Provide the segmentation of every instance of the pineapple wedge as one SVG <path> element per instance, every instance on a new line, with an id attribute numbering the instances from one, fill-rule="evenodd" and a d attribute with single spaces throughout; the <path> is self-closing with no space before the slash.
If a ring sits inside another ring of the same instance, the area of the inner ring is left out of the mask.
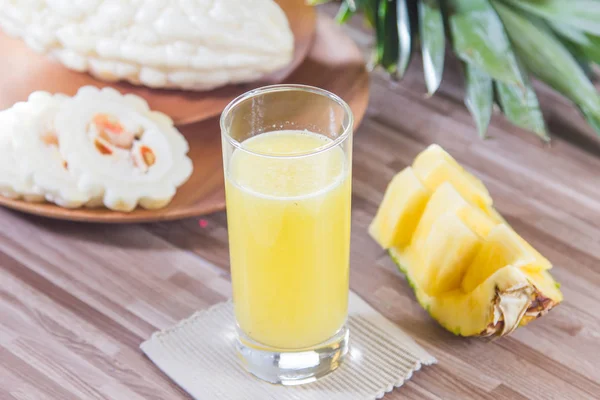
<path id="1" fill-rule="evenodd" d="M 434 190 L 441 185 L 448 182 L 452 184 L 461 193 L 464 198 L 473 204 L 483 209 L 491 206 L 492 200 L 488 192 L 480 189 L 478 185 L 474 185 L 467 177 L 463 171 L 452 164 L 444 160 L 440 160 L 424 169 L 413 167 L 417 175 L 421 180 L 425 186 L 431 190 Z"/>
<path id="2" fill-rule="evenodd" d="M 472 290 L 497 270 L 509 264 L 521 268 L 525 268 L 531 271 L 547 270 L 551 268 L 551 264 L 528 244 L 513 230 L 505 224 L 499 224 L 493 228 L 487 236 L 484 245 L 473 262 L 472 266 L 465 275 L 462 281 L 462 289 L 467 292 Z"/>
<path id="3" fill-rule="evenodd" d="M 466 170 L 447 152 L 440 146 L 436 144 L 432 144 L 418 155 L 413 162 L 413 169 L 420 171 L 425 171 L 430 170 L 433 165 L 440 161 L 445 161 L 457 168 L 464 178 L 470 182 L 475 188 L 489 197 L 489 192 L 483 183 L 477 178 Z"/>
<path id="4" fill-rule="evenodd" d="M 420 304 L 444 327 L 457 335 L 470 336 L 504 335 L 542 315 L 561 302 L 563 298 L 557 284 L 548 271 L 551 267 L 551 263 L 514 231 L 493 207 L 489 194 L 483 183 L 463 169 L 451 156 L 438 146 L 431 146 L 418 156 L 412 166 L 404 170 L 390 185 L 374 221 L 369 228 L 369 233 L 384 248 L 388 250 L 413 289 Z"/>
<path id="5" fill-rule="evenodd" d="M 460 287 L 463 277 L 471 263 L 483 245 L 483 239 L 469 228 L 456 214 L 451 212 L 443 215 L 434 222 L 430 233 L 425 242 L 424 247 L 427 251 L 423 253 L 423 264 L 419 270 L 425 272 L 421 285 L 427 294 L 440 294 Z"/>
<path id="6" fill-rule="evenodd" d="M 492 199 L 487 189 L 480 180 L 468 172 L 449 154 L 438 145 L 431 145 L 427 149 L 417 156 L 412 166 L 416 174 L 426 187 L 432 191 L 434 191 L 441 185 L 447 182 L 451 183 L 461 195 L 465 199 L 482 210 L 497 222 L 502 222 L 498 218 L 499 214 L 492 209 Z"/>
<path id="7" fill-rule="evenodd" d="M 421 182 L 414 173 L 411 167 L 409 167 L 396 174 L 388 186 L 382 204 L 377 213 L 369 228 L 369 232 L 372 237 L 385 248 L 395 247 L 402 247 L 409 242 L 416 227 L 420 217 L 430 196 L 430 192 Z"/>
<path id="8" fill-rule="evenodd" d="M 510 333 L 520 326 L 526 325 L 530 321 L 546 314 L 549 310 L 562 301 L 563 297 L 551 276 L 545 271 L 529 275 L 519 268 L 510 265 L 496 271 L 472 291 L 467 293 L 458 289 L 436 296 L 429 296 L 410 280 L 410 270 L 403 264 L 405 260 L 397 250 L 392 248 L 389 253 L 401 271 L 406 274 L 419 302 L 444 328 L 457 335 L 464 336 L 502 336 Z"/>

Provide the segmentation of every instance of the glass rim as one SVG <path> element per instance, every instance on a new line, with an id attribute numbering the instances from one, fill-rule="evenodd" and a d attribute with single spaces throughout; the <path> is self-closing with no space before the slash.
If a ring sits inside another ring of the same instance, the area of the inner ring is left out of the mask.
<path id="1" fill-rule="evenodd" d="M 251 90 L 237 97 L 226 106 L 221 115 L 220 120 L 221 136 L 226 138 L 229 143 L 234 147 L 242 151 L 256 156 L 272 158 L 300 158 L 315 155 L 335 147 L 346 140 L 352 134 L 354 122 L 354 116 L 350 107 L 342 98 L 335 94 L 324 89 L 308 85 L 296 84 L 279 84 L 261 87 Z M 348 118 L 348 123 L 341 135 L 322 146 L 308 152 L 302 153 L 287 154 L 276 155 L 254 151 L 244 147 L 241 142 L 233 138 L 225 127 L 225 119 L 232 111 L 236 107 L 244 101 L 263 94 L 283 91 L 298 91 L 311 93 L 326 97 L 342 107 L 344 113 Z"/>

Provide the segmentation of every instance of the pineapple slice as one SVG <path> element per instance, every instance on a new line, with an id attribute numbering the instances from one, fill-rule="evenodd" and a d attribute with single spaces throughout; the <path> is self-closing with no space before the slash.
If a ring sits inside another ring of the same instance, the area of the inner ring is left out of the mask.
<path id="1" fill-rule="evenodd" d="M 487 214 L 476 208 L 471 206 L 461 207 L 457 212 L 460 219 L 468 226 L 481 237 L 486 237 L 489 233 L 497 224 L 496 220 L 491 217 Z"/>
<path id="2" fill-rule="evenodd" d="M 414 173 L 412 167 L 407 167 L 395 176 L 387 187 L 382 204 L 368 230 L 370 235 L 385 249 L 395 246 L 402 247 L 409 243 L 421 215 L 430 196 L 430 191 L 424 187 Z"/>
<path id="3" fill-rule="evenodd" d="M 495 210 L 488 192 L 479 180 L 464 170 L 451 156 L 438 146 L 431 146 L 417 157 L 411 169 L 404 170 L 390 185 L 370 230 L 371 235 L 385 248 L 389 248 L 390 255 L 405 274 L 421 305 L 442 325 L 456 334 L 467 336 L 504 335 L 546 313 L 563 300 L 557 284 L 549 273 L 551 263 L 515 232 Z"/>
<path id="4" fill-rule="evenodd" d="M 410 262 L 399 249 L 391 248 L 390 255 L 411 285 L 419 302 L 443 327 L 457 335 L 466 336 L 501 336 L 506 335 L 542 315 L 562 301 L 562 296 L 551 276 L 545 271 L 529 274 L 519 268 L 509 265 L 496 271 L 472 291 L 466 292 L 460 288 L 434 296 L 427 294 L 412 277 L 413 271 L 409 266 Z"/>
<path id="5" fill-rule="evenodd" d="M 464 274 L 483 243 L 483 237 L 487 236 L 496 224 L 491 218 L 463 198 L 451 183 L 447 182 L 439 186 L 430 198 L 420 219 L 411 241 L 408 256 L 422 267 L 415 269 L 415 278 L 427 294 L 435 294 L 454 289 L 459 288 Z"/>
<path id="6" fill-rule="evenodd" d="M 425 242 L 427 252 L 423 253 L 423 265 L 415 272 L 420 272 L 424 275 L 421 282 L 424 292 L 433 295 L 460 288 L 463 277 L 475 256 L 483 244 L 483 239 L 469 228 L 455 213 L 446 213 L 436 220 L 432 227 L 431 231 Z"/>
<path id="7" fill-rule="evenodd" d="M 411 247 L 419 252 L 423 252 L 426 240 L 429 235 L 436 220 L 443 214 L 447 212 L 456 212 L 462 208 L 469 207 L 469 203 L 460 195 L 451 183 L 446 182 L 439 186 L 434 192 L 428 202 L 415 230 L 411 243 Z"/>
<path id="8" fill-rule="evenodd" d="M 444 160 L 460 169 L 463 174 L 470 180 L 473 185 L 478 187 L 481 191 L 487 192 L 487 189 L 483 183 L 472 174 L 465 169 L 451 155 L 438 144 L 432 144 L 416 156 L 413 162 L 413 166 L 420 168 L 435 164 L 436 161 Z"/>
<path id="9" fill-rule="evenodd" d="M 460 219 L 474 232 L 480 236 L 485 237 L 489 234 L 493 227 L 497 225 L 496 221 L 464 199 L 451 183 L 445 182 L 440 185 L 430 198 L 421 217 L 413 236 L 411 243 L 414 248 L 418 248 L 423 251 L 424 242 L 429 235 L 436 220 L 443 214 L 447 212 L 455 212 Z"/>
<path id="10" fill-rule="evenodd" d="M 497 270 L 509 264 L 521 268 L 527 268 L 531 273 L 552 268 L 550 262 L 542 256 L 536 251 L 512 229 L 505 224 L 499 224 L 493 228 L 486 237 L 485 243 L 467 271 L 462 282 L 462 287 L 464 291 L 468 292 L 472 290 Z"/>
<path id="11" fill-rule="evenodd" d="M 430 146 L 418 156 L 413 163 L 413 168 L 415 173 L 427 188 L 434 192 L 441 185 L 446 182 L 450 182 L 465 199 L 482 210 L 498 223 L 503 221 L 499 215 L 492 207 L 492 199 L 487 189 L 480 180 L 468 172 L 453 158 L 438 145 Z"/>
<path id="12" fill-rule="evenodd" d="M 489 194 L 484 184 L 477 178 L 466 170 L 447 152 L 440 146 L 436 144 L 432 144 L 418 155 L 413 162 L 413 168 L 420 171 L 426 171 L 430 166 L 435 164 L 438 161 L 443 160 L 457 167 L 460 171 L 471 183 L 474 186 L 481 191 Z"/>
<path id="13" fill-rule="evenodd" d="M 484 209 L 492 206 L 492 200 L 487 190 L 483 191 L 469 179 L 459 168 L 444 160 L 439 160 L 433 164 L 429 165 L 424 169 L 413 167 L 417 175 L 427 188 L 434 190 L 442 184 L 446 182 L 452 183 L 465 199 L 478 207 Z"/>
<path id="14" fill-rule="evenodd" d="M 432 299 L 429 312 L 445 327 L 456 334 L 464 336 L 481 335 L 479 336 L 507 335 L 519 327 L 544 314 L 562 300 L 562 296 L 553 285 L 553 290 L 549 292 L 543 292 L 538 289 L 537 281 L 534 276 L 529 276 L 516 267 L 510 265 L 496 271 L 470 293 L 459 290 Z"/>

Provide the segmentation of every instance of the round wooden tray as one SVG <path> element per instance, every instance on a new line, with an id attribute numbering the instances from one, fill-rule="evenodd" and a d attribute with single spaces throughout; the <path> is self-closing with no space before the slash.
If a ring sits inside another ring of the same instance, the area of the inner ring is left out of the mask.
<path id="1" fill-rule="evenodd" d="M 225 209 L 225 204 L 219 120 L 218 116 L 180 128 L 190 144 L 190 156 L 194 163 L 194 171 L 191 177 L 178 191 L 172 202 L 165 208 L 158 210 L 137 209 L 129 213 L 116 212 L 105 209 L 81 209 L 69 210 L 50 204 L 37 204 L 0 197 L 0 205 L 28 213 L 59 219 L 90 222 L 125 223 L 162 221 L 202 215 Z M 284 82 L 289 83 L 300 83 L 320 87 L 336 93 L 349 103 L 355 117 L 355 128 L 359 124 L 366 110 L 369 94 L 369 78 L 362 55 L 353 41 L 331 20 L 326 17 L 318 16 L 314 43 L 306 59 Z"/>
<path id="2" fill-rule="evenodd" d="M 316 13 L 314 7 L 307 5 L 304 0 L 275 0 L 287 15 L 295 40 L 295 49 L 293 61 L 286 68 L 269 75 L 258 81 L 246 84 L 224 86 L 211 91 L 198 92 L 177 90 L 160 90 L 137 86 L 124 82 L 112 83 L 101 81 L 85 73 L 81 73 L 66 69 L 62 64 L 44 55 L 36 53 L 20 40 L 8 36 L 0 31 L 0 53 L 4 55 L 0 64 L 0 109 L 11 107 L 16 102 L 26 100 L 30 93 L 37 90 L 74 95 L 81 86 L 92 85 L 99 87 L 110 86 L 124 93 L 133 93 L 146 99 L 151 108 L 169 115 L 179 125 L 192 123 L 218 115 L 230 101 L 239 95 L 254 88 L 282 82 L 302 63 L 312 45 L 316 24 Z"/>

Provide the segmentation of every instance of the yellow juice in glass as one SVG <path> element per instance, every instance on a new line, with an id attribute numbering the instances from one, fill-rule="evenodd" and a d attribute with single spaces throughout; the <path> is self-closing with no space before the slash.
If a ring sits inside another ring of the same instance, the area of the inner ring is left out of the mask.
<path id="1" fill-rule="evenodd" d="M 241 147 L 251 152 L 236 149 L 232 154 L 226 178 L 227 205 L 233 290 L 236 318 L 240 329 L 251 339 L 261 344 L 282 349 L 301 349 L 321 343 L 332 337 L 344 325 L 347 314 L 349 283 L 350 204 L 351 198 L 350 164 L 341 148 L 336 146 L 309 155 L 303 156 L 331 143 L 331 138 L 305 131 L 288 130 L 264 133 L 245 140 Z M 264 154 L 283 157 L 263 157 Z"/>

